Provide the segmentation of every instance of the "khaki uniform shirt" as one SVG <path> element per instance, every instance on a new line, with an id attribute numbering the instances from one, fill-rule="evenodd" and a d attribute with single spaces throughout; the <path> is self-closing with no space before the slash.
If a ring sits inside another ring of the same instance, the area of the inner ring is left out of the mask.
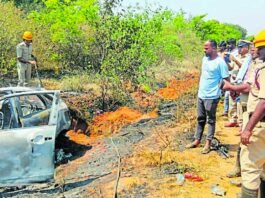
<path id="1" fill-rule="evenodd" d="M 238 73 L 240 68 L 239 67 L 234 61 L 230 63 L 230 65 L 232 68 L 231 72 L 231 76 L 233 80 L 235 79 Z M 246 59 L 248 55 L 248 53 L 243 56 L 239 54 L 235 55 L 235 57 L 242 65 Z"/>
<path id="2" fill-rule="evenodd" d="M 26 61 L 28 61 L 32 59 L 31 54 L 32 56 L 32 44 L 30 43 L 28 47 L 24 41 L 20 43 L 16 46 L 16 48 L 17 58 L 21 57 Z M 17 61 L 17 66 L 22 66 L 27 65 L 27 63 L 23 63 L 19 61 Z"/>
<path id="3" fill-rule="evenodd" d="M 259 84 L 260 88 L 258 88 L 256 83 L 255 82 L 256 73 L 257 69 L 258 69 L 265 66 L 265 64 L 263 61 L 257 60 L 251 64 L 248 77 L 247 83 L 251 84 L 251 91 L 250 91 L 248 100 L 247 105 L 247 112 L 249 113 L 253 113 L 258 103 L 260 98 L 265 99 L 265 68 L 260 70 L 258 73 L 257 78 L 258 79 L 256 79 Z"/>

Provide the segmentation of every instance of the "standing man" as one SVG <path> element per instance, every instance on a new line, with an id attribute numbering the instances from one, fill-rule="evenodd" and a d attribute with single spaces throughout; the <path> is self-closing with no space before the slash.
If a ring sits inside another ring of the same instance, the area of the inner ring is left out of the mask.
<path id="1" fill-rule="evenodd" d="M 229 80 L 228 68 L 225 62 L 217 53 L 217 45 L 216 41 L 212 40 L 208 40 L 204 45 L 204 50 L 205 56 L 202 61 L 202 70 L 200 79 L 198 95 L 197 118 L 197 128 L 194 137 L 195 140 L 190 144 L 187 145 L 186 148 L 195 148 L 200 144 L 206 122 L 208 123 L 208 132 L 205 145 L 202 151 L 202 154 L 206 154 L 210 152 L 210 148 L 211 142 L 214 136 L 215 131 L 216 119 L 216 111 L 218 102 L 221 95 L 221 91 L 219 87 L 219 83 L 224 79 Z"/>
<path id="2" fill-rule="evenodd" d="M 246 87 L 246 91 L 250 90 L 248 101 L 248 111 L 254 106 L 252 113 L 250 113 L 248 119 L 246 119 L 246 123 L 243 124 L 243 129 L 241 133 L 241 143 L 240 162 L 241 166 L 242 186 L 241 194 L 242 194 L 241 198 L 254 198 L 258 197 L 258 191 L 260 187 L 260 197 L 264 197 L 265 181 L 259 179 L 261 175 L 264 170 L 265 164 L 265 118 L 264 120 L 265 112 L 265 30 L 263 30 L 255 37 L 254 44 L 258 50 L 259 58 L 264 62 L 258 68 L 255 72 L 254 82 L 251 86 Z M 238 86 L 247 86 L 243 84 Z M 260 123 L 258 127 L 258 122 Z"/>
<path id="3" fill-rule="evenodd" d="M 262 66 L 263 62 L 259 59 L 258 50 L 258 49 L 253 46 L 251 48 L 250 54 L 251 52 L 252 61 L 251 65 L 250 65 L 246 75 L 245 75 L 243 83 L 234 85 L 228 82 L 225 82 L 223 89 L 234 91 L 242 93 L 249 95 L 249 98 L 247 101 L 247 107 L 246 109 L 247 111 L 243 113 L 243 126 L 248 120 L 250 115 L 253 113 L 258 102 L 258 98 L 253 98 L 252 93 L 249 94 L 250 87 L 251 85 L 252 87 L 255 82 L 254 80 L 255 76 L 255 71 L 256 71 Z M 241 176 L 240 157 L 240 153 L 241 149 L 240 144 L 237 151 L 236 159 L 236 163 L 235 167 L 231 172 L 227 174 L 227 177 L 232 178 Z"/>
<path id="4" fill-rule="evenodd" d="M 236 39 L 232 38 L 231 38 L 229 39 L 228 39 L 226 43 L 227 43 L 227 49 L 224 53 L 223 57 L 226 63 L 229 64 L 231 63 L 230 56 L 231 53 L 233 56 L 237 56 L 238 54 L 238 49 L 236 47 Z M 230 92 L 231 91 L 225 91 L 224 98 L 224 113 L 221 115 L 228 118 L 229 106 L 230 105 L 232 104 L 229 104 Z M 229 72 L 230 74 L 232 73 L 230 72 Z"/>
<path id="5" fill-rule="evenodd" d="M 241 84 L 243 83 L 246 76 L 248 70 L 250 66 L 252 61 L 252 57 L 250 53 L 249 52 L 249 47 L 251 43 L 250 41 L 245 40 L 241 40 L 238 45 L 239 52 L 241 56 L 241 60 L 243 57 L 243 61 L 235 80 L 234 84 Z M 247 111 L 247 105 L 248 97 L 248 93 L 240 93 L 240 99 L 238 103 L 237 104 L 237 109 L 238 121 L 240 125 L 240 127 L 242 127 L 243 117 L 243 113 Z M 240 130 L 241 132 L 241 129 Z"/>
<path id="6" fill-rule="evenodd" d="M 230 56 L 228 51 L 227 53 L 227 43 L 225 41 L 221 41 L 218 46 L 219 51 L 218 54 L 221 58 L 223 58 L 226 63 L 229 64 L 231 62 L 229 56 Z M 224 114 L 223 112 L 222 116 L 227 117 L 228 117 L 229 105 L 229 98 L 230 92 L 228 91 L 224 91 Z"/>
<path id="7" fill-rule="evenodd" d="M 218 46 L 218 54 L 221 58 L 225 59 L 225 57 L 227 45 L 225 41 L 221 41 Z"/>
<path id="8" fill-rule="evenodd" d="M 242 81 L 249 66 L 251 61 L 251 57 L 249 53 L 249 47 L 250 43 L 249 41 L 241 40 L 238 44 L 238 55 L 234 56 L 233 54 L 230 54 L 230 58 L 232 61 L 232 63 L 228 63 L 229 70 L 231 70 L 231 77 L 230 81 L 236 84 L 237 82 L 242 83 Z M 230 113 L 231 117 L 229 123 L 225 124 L 225 127 L 238 127 L 240 123 L 241 125 L 242 123 L 242 111 L 243 113 L 242 107 L 240 101 L 240 97 L 235 94 L 237 93 L 233 92 L 230 92 L 230 102 L 229 100 L 230 108 Z M 246 102 L 247 100 L 245 96 L 244 104 L 246 107 Z M 240 74 L 240 78 L 238 78 L 238 74 Z"/>
<path id="9" fill-rule="evenodd" d="M 32 64 L 33 65 L 37 64 L 36 63 L 35 58 L 32 54 L 32 33 L 28 31 L 25 31 L 22 37 L 23 39 L 23 41 L 17 45 L 16 49 L 17 57 L 17 64 L 19 83 L 18 81 L 18 86 L 27 86 L 31 79 Z"/>
<path id="10" fill-rule="evenodd" d="M 218 54 L 222 59 L 223 57 L 224 61 L 228 64 L 230 62 L 229 58 L 229 54 L 227 52 L 227 43 L 225 41 L 221 41 L 218 46 L 219 50 Z M 229 95 L 230 95 L 229 91 L 225 91 L 224 94 L 224 114 L 223 112 L 222 116 L 227 117 L 228 117 L 229 105 Z"/>
<path id="11" fill-rule="evenodd" d="M 251 42 L 246 40 L 241 40 L 238 45 L 239 54 L 243 57 L 245 57 L 244 62 L 243 62 L 241 67 L 240 68 L 235 80 L 235 83 L 238 84 L 242 83 L 244 79 L 250 65 L 252 61 L 253 57 L 249 51 L 249 47 L 250 49 Z M 253 56 L 255 57 L 254 59 L 257 57 Z"/>

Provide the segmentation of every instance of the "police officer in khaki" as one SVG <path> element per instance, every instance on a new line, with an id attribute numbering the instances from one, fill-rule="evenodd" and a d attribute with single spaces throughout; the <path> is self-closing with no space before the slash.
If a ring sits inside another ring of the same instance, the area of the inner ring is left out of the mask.
<path id="1" fill-rule="evenodd" d="M 35 58 L 32 54 L 32 39 L 33 37 L 31 32 L 27 31 L 22 35 L 23 41 L 16 46 L 17 60 L 18 77 L 19 79 L 18 86 L 27 86 L 31 79 L 32 64 L 33 65 L 37 64 L 36 63 Z"/>
<path id="2" fill-rule="evenodd" d="M 230 59 L 233 61 L 230 63 L 228 63 L 229 70 L 231 71 L 231 82 L 236 83 L 237 78 L 238 74 L 240 74 L 241 67 L 246 65 L 248 67 L 250 63 L 251 59 L 251 57 L 249 53 L 249 48 L 250 42 L 245 40 L 240 40 L 238 44 L 238 54 L 234 56 L 235 55 L 230 54 Z M 230 114 L 231 118 L 229 123 L 225 124 L 225 127 L 238 127 L 241 122 L 242 124 L 242 108 L 236 98 L 237 97 L 231 97 L 229 98 L 230 110 Z M 232 94 L 235 92 L 230 92 L 230 96 Z"/>
<path id="3" fill-rule="evenodd" d="M 248 97 L 249 93 L 249 92 L 246 91 L 250 88 L 248 87 L 254 84 L 255 71 L 262 65 L 263 61 L 260 60 L 257 51 L 257 47 L 256 49 L 253 45 L 251 48 L 251 52 L 252 62 L 248 69 L 247 73 L 244 77 L 243 82 L 243 86 L 239 85 L 230 86 L 232 85 L 228 82 L 225 82 L 224 89 L 234 91 L 240 92 L 246 94 Z M 234 169 L 226 175 L 230 178 L 237 177 L 241 176 L 240 157 L 239 158 L 241 149 L 239 145 L 239 147 L 237 151 L 236 161 L 236 165 Z M 249 117 L 247 116 L 252 113 L 256 109 L 252 109 L 256 107 L 257 103 L 258 102 L 254 103 L 253 102 L 252 100 L 247 100 L 247 109 L 246 107 L 247 112 L 244 112 L 242 118 L 243 116 L 243 123 L 244 123 L 249 119 L 245 120 L 245 119 Z"/>
<path id="4" fill-rule="evenodd" d="M 242 183 L 242 187 L 241 198 L 256 198 L 258 195 L 258 191 L 260 188 L 260 197 L 265 197 L 265 181 L 260 179 L 260 177 L 265 168 L 265 118 L 264 120 L 265 112 L 265 30 L 263 30 L 255 37 L 254 44 L 258 50 L 259 58 L 263 61 L 259 67 L 255 71 L 255 73 L 251 87 L 244 84 L 238 86 L 245 86 L 245 91 L 249 91 L 248 106 L 247 106 L 249 114 L 248 114 L 247 119 L 244 119 L 243 128 L 241 135 L 241 148 L 240 159 L 241 169 Z M 228 82 L 226 83 L 224 87 L 226 90 Z M 244 90 L 243 87 L 241 87 L 240 90 Z"/>

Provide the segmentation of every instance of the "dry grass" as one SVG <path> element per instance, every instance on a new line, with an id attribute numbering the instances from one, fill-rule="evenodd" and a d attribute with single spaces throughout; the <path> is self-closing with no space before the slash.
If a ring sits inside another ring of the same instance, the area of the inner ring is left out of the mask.
<path id="1" fill-rule="evenodd" d="M 53 89 L 54 90 L 71 91 L 82 92 L 92 92 L 97 95 L 100 95 L 100 84 L 95 78 L 90 76 L 91 75 L 83 74 L 79 74 L 81 75 L 65 76 L 60 80 L 54 79 L 42 79 L 42 82 L 45 88 L 51 90 Z M 38 79 L 33 79 L 33 84 L 36 85 L 39 83 Z"/>
<path id="2" fill-rule="evenodd" d="M 189 60 L 184 60 L 182 61 L 176 61 L 169 64 L 165 61 L 164 61 L 159 65 L 154 66 L 150 67 L 148 71 L 149 75 L 153 76 L 155 80 L 156 81 L 161 82 L 165 82 L 169 81 L 173 77 L 181 77 L 181 75 L 187 73 L 191 73 L 196 72 L 197 74 L 201 65 L 201 62 L 197 62 Z"/>

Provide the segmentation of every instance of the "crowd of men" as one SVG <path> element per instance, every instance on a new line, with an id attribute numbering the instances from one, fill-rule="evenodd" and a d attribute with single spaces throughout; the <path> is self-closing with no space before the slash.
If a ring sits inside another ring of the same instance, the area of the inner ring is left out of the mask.
<path id="1" fill-rule="evenodd" d="M 214 40 L 208 40 L 204 45 L 205 56 L 202 62 L 202 70 L 200 80 L 198 95 L 198 104 L 197 109 L 198 113 L 197 120 L 197 128 L 194 137 L 194 141 L 186 146 L 186 148 L 196 148 L 201 142 L 202 136 L 206 122 L 208 125 L 208 132 L 205 145 L 202 151 L 202 155 L 210 152 L 210 145 L 215 133 L 216 113 L 216 108 L 223 90 L 224 94 L 224 111 L 223 115 L 230 118 L 230 122 L 225 124 L 225 127 L 240 127 L 239 133 L 241 142 L 238 149 L 235 169 L 226 176 L 233 177 L 241 176 L 242 182 L 240 197 L 245 198 L 265 197 L 265 176 L 263 178 L 265 165 L 265 30 L 262 30 L 255 38 L 252 42 L 245 40 L 236 41 L 232 38 L 226 41 L 220 42 L 218 46 Z"/>

